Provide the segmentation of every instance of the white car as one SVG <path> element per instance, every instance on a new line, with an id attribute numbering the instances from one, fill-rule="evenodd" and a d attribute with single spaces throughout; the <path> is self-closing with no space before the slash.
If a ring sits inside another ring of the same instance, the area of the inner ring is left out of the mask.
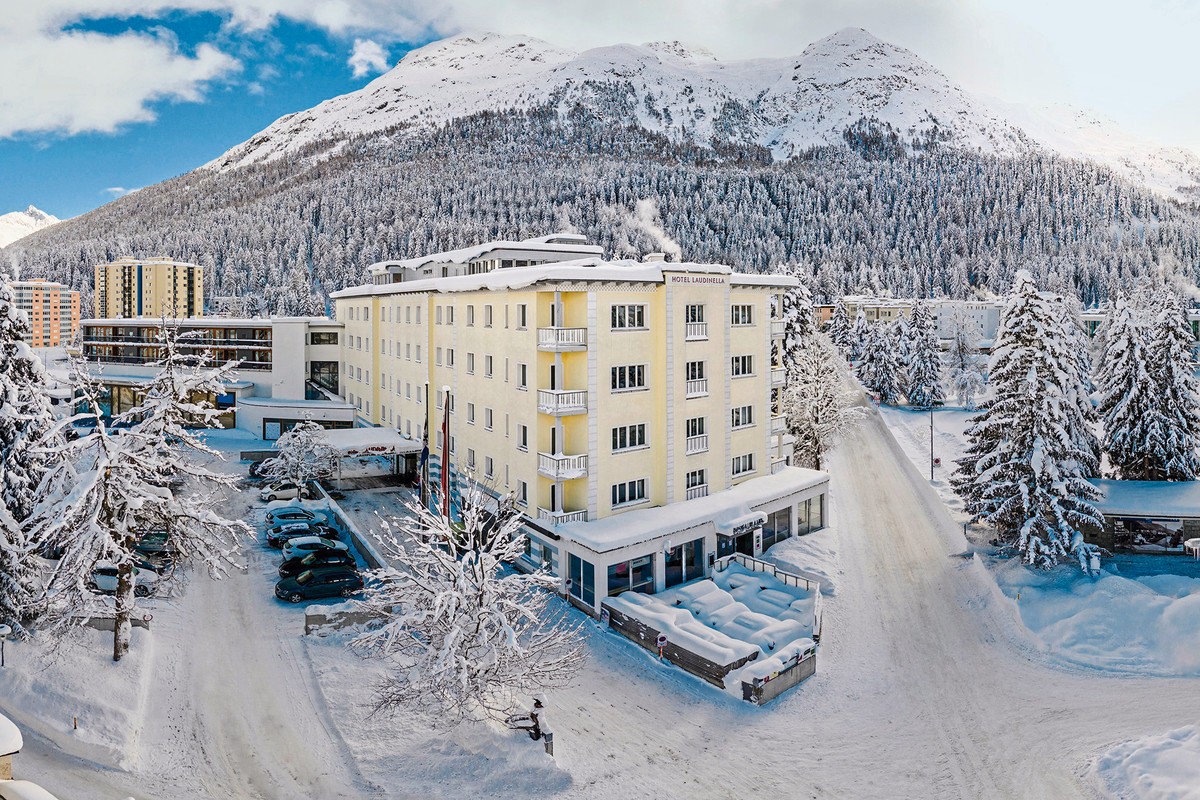
<path id="1" fill-rule="evenodd" d="M 297 499 L 300 495 L 300 489 L 294 482 L 277 482 L 266 487 L 260 491 L 260 497 L 263 501 L 268 502 L 276 500 L 284 500 Z"/>
<path id="2" fill-rule="evenodd" d="M 319 550 L 337 550 L 348 551 L 348 545 L 342 542 L 317 536 L 308 536 L 291 539 L 282 546 L 282 556 L 284 561 Z"/>
<path id="3" fill-rule="evenodd" d="M 116 594 L 118 583 L 118 566 L 109 562 L 99 562 L 92 572 L 91 585 L 96 591 L 107 594 Z M 154 571 L 138 569 L 134 567 L 134 595 L 145 598 L 154 592 L 159 577 Z"/>
<path id="4" fill-rule="evenodd" d="M 266 527 L 271 528 L 279 525 L 296 522 L 328 522 L 329 514 L 325 509 L 311 509 L 297 505 L 288 505 L 283 507 L 268 509 L 266 516 Z"/>

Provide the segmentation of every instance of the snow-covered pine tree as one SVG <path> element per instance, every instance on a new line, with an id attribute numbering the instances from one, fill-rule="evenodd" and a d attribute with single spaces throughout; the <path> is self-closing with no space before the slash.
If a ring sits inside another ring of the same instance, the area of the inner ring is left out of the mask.
<path id="1" fill-rule="evenodd" d="M 452 523 L 416 501 L 406 501 L 407 516 L 386 525 L 381 544 L 392 566 L 375 572 L 359 605 L 383 622 L 354 639 L 350 646 L 363 656 L 381 658 L 389 671 L 377 691 L 376 710 L 398 711 L 421 708 L 433 713 L 441 724 L 452 725 L 481 715 L 501 721 L 514 710 L 517 696 L 567 684 L 580 669 L 585 655 L 578 626 L 567 620 L 553 591 L 558 581 L 543 570 L 527 574 L 506 567 L 524 554 L 525 538 L 520 532 L 522 516 L 512 503 L 491 501 L 478 485 L 471 482 L 461 501 L 461 522 Z"/>
<path id="2" fill-rule="evenodd" d="M 1064 384 L 1070 400 L 1070 413 L 1067 419 L 1068 430 L 1073 440 L 1084 454 L 1081 463 L 1082 474 L 1089 478 L 1099 477 L 1102 454 L 1102 443 L 1096 431 L 1099 419 L 1091 398 L 1093 388 L 1091 359 L 1086 330 L 1081 316 L 1082 308 L 1078 298 L 1059 295 L 1056 299 L 1065 340 L 1073 357 L 1067 364 L 1071 374 Z"/>
<path id="3" fill-rule="evenodd" d="M 868 327 L 862 354 L 856 366 L 856 374 L 864 388 L 878 395 L 881 403 L 891 405 L 898 404 L 903 396 L 900 380 L 900 366 L 895 344 L 891 336 L 890 327 L 880 322 Z"/>
<path id="4" fill-rule="evenodd" d="M 273 445 L 278 454 L 265 461 L 263 465 L 263 475 L 271 479 L 290 482 L 303 487 L 313 480 L 331 475 L 336 467 L 338 459 L 337 451 L 329 444 L 325 429 L 316 422 L 307 419 L 299 423 L 279 437 Z"/>
<path id="5" fill-rule="evenodd" d="M 1116 478 L 1128 480 L 1154 480 L 1163 449 L 1161 441 L 1154 441 L 1160 428 L 1155 423 L 1154 417 L 1157 411 L 1156 389 L 1148 370 L 1144 327 L 1139 313 L 1120 295 L 1116 300 L 1105 323 L 1105 345 L 1096 381 L 1099 389 L 1099 413 L 1103 419 L 1104 435 L 1103 445 Z"/>
<path id="6" fill-rule="evenodd" d="M 824 457 L 855 423 L 865 415 L 865 408 L 857 404 L 858 394 L 846 388 L 846 364 L 823 334 L 814 333 L 798 351 L 788 373 L 788 380 L 783 399 L 783 411 L 788 431 L 795 439 L 794 448 L 795 464 L 821 470 L 824 464 Z"/>
<path id="7" fill-rule="evenodd" d="M 873 327 L 866 319 L 864 311 L 860 308 L 850 332 L 847 354 L 848 360 L 855 365 L 862 359 L 864 350 L 867 348 Z"/>
<path id="8" fill-rule="evenodd" d="M 908 373 L 913 345 L 910 318 L 901 312 L 896 319 L 888 326 L 890 339 L 894 345 L 896 352 L 898 368 L 898 378 L 902 393 L 908 385 Z"/>
<path id="9" fill-rule="evenodd" d="M 1082 388 L 1068 384 L 1079 380 L 1074 366 L 1076 358 L 1057 298 L 1041 295 L 1027 272 L 1019 271 L 1004 309 L 990 364 L 991 381 L 995 395 L 967 431 L 969 446 L 952 481 L 972 517 L 994 526 L 1001 540 L 1014 548 L 1027 564 L 1046 569 L 1071 556 L 1085 569 L 1096 548 L 1084 542 L 1084 531 L 1102 527 L 1103 519 L 1092 503 L 1101 493 L 1085 479 L 1083 464 L 1091 457 L 1070 434 L 1071 416 L 1076 413 L 1074 393 Z"/>
<path id="10" fill-rule="evenodd" d="M 100 388 L 84 361 L 72 364 L 82 416 L 94 424 L 93 432 L 63 446 L 64 457 L 57 470 L 48 474 L 39 489 L 43 498 L 30 517 L 31 526 L 42 531 L 40 542 L 63 553 L 49 577 L 48 594 L 57 627 L 67 627 L 109 610 L 88 588 L 98 562 L 112 562 L 118 570 L 115 610 L 113 659 L 118 662 L 128 651 L 131 640 L 131 622 L 140 590 L 135 580 L 136 545 L 150 533 L 164 536 L 162 546 L 178 560 L 191 559 L 203 564 L 215 578 L 234 560 L 241 538 L 252 533 L 243 521 L 226 519 L 216 512 L 211 497 L 199 492 L 173 489 L 176 476 L 186 476 L 197 484 L 228 488 L 231 480 L 184 458 L 184 452 L 215 458 L 216 453 L 184 425 L 215 427 L 218 411 L 204 398 L 224 391 L 222 383 L 232 365 L 211 370 L 204 359 L 184 354 L 175 327 L 164 326 L 159 335 L 161 357 L 158 374 L 147 386 L 144 402 L 113 419 L 130 426 L 112 433 L 99 402 Z"/>
<path id="11" fill-rule="evenodd" d="M 848 357 L 853 339 L 852 327 L 845 304 L 838 300 L 835 305 L 835 309 L 826 330 L 827 335 L 832 343 L 844 358 Z"/>
<path id="12" fill-rule="evenodd" d="M 0 624 L 8 625 L 17 638 L 27 638 L 30 634 L 29 628 L 39 615 L 43 607 L 40 600 L 39 563 L 34 554 L 34 547 L 27 537 L 23 528 L 4 507 L 0 506 Z"/>
<path id="13" fill-rule="evenodd" d="M 783 293 L 780 298 L 780 317 L 784 322 L 784 336 L 779 340 L 775 340 L 780 350 L 778 362 L 788 369 L 790 364 L 794 363 L 803 344 L 817 334 L 809 288 L 801 281 L 797 286 Z M 784 274 L 796 276 L 793 268 Z"/>
<path id="14" fill-rule="evenodd" d="M 1153 385 L 1152 395 L 1156 404 L 1156 412 L 1153 416 L 1154 431 L 1149 437 L 1159 451 L 1155 453 L 1156 467 L 1151 480 L 1196 480 L 1200 474 L 1200 387 L 1195 374 L 1197 366 L 1191 351 L 1191 329 L 1185 308 L 1177 293 L 1169 289 L 1159 292 L 1158 311 L 1149 333 L 1146 351 L 1149 372 Z"/>
<path id="15" fill-rule="evenodd" d="M 975 410 L 976 400 L 983 390 L 982 358 L 979 352 L 979 337 L 973 321 L 963 308 L 956 304 L 951 312 L 950 348 L 946 354 L 946 365 L 951 391 L 966 410 Z"/>
<path id="16" fill-rule="evenodd" d="M 52 442 L 42 442 L 54 430 L 55 421 L 47 392 L 48 380 L 41 361 L 29 347 L 30 329 L 27 317 L 15 304 L 13 292 L 6 276 L 0 278 L 0 497 L 14 520 L 19 523 L 29 516 L 36 501 L 38 486 L 48 467 L 49 454 L 54 448 Z"/>
<path id="17" fill-rule="evenodd" d="M 905 396 L 910 404 L 919 408 L 928 408 L 945 400 L 942 383 L 942 363 L 934 320 L 928 306 L 921 300 L 915 302 L 907 328 L 908 341 Z"/>

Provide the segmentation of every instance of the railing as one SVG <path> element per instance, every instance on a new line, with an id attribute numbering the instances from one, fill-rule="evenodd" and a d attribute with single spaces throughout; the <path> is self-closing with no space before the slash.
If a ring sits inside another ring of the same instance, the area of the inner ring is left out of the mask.
<path id="1" fill-rule="evenodd" d="M 686 380 L 686 397 L 690 398 L 706 396 L 708 393 L 708 383 L 707 379 Z"/>
<path id="2" fill-rule="evenodd" d="M 774 416 L 771 418 L 770 429 L 770 434 L 780 434 L 784 432 L 785 428 L 785 419 L 781 416 Z"/>
<path id="3" fill-rule="evenodd" d="M 157 361 L 157 357 L 148 356 L 144 357 L 128 356 L 103 356 L 89 353 L 84 351 L 83 356 L 88 362 L 147 366 Z M 271 362 L 247 361 L 243 360 L 238 363 L 238 370 L 259 370 L 264 371 L 272 369 Z"/>
<path id="4" fill-rule="evenodd" d="M 692 500 L 707 496 L 709 488 L 708 483 L 686 488 L 686 500 Z"/>
<path id="5" fill-rule="evenodd" d="M 537 510 L 538 520 L 542 522 L 547 522 L 555 525 L 587 521 L 587 510 L 569 511 L 553 511 L 539 507 Z"/>
<path id="6" fill-rule="evenodd" d="M 708 332 L 707 323 L 703 322 L 687 322 L 685 325 L 685 341 L 699 341 L 708 339 Z"/>
<path id="7" fill-rule="evenodd" d="M 685 451 L 688 455 L 705 452 L 709 449 L 709 438 L 707 434 L 701 434 L 695 436 L 687 437 L 685 441 Z"/>
<path id="8" fill-rule="evenodd" d="M 587 476 L 588 460 L 587 454 L 569 455 L 538 452 L 538 473 L 555 480 L 570 480 Z"/>
<path id="9" fill-rule="evenodd" d="M 585 349 L 587 345 L 587 328 L 573 328 L 551 327 L 551 328 L 538 328 L 538 349 L 555 351 L 562 350 L 574 350 Z"/>
<path id="10" fill-rule="evenodd" d="M 773 368 L 771 371 L 771 387 L 782 387 L 785 382 L 785 370 L 781 368 Z"/>
<path id="11" fill-rule="evenodd" d="M 786 332 L 786 322 L 783 320 L 771 320 L 771 336 L 774 338 L 782 338 Z"/>
<path id="12" fill-rule="evenodd" d="M 539 412 L 554 415 L 563 415 L 587 413 L 587 390 L 543 390 L 539 389 L 537 395 Z"/>
<path id="13" fill-rule="evenodd" d="M 779 569 L 775 564 L 739 553 L 715 559 L 714 572 L 724 572 L 731 563 L 737 563 L 751 571 L 769 574 L 778 579 L 785 584 L 803 588 L 811 592 L 818 582 L 797 574 Z"/>
<path id="14" fill-rule="evenodd" d="M 771 461 L 771 466 L 770 470 L 771 474 L 775 474 L 781 471 L 787 466 L 787 461 L 781 459 Z"/>

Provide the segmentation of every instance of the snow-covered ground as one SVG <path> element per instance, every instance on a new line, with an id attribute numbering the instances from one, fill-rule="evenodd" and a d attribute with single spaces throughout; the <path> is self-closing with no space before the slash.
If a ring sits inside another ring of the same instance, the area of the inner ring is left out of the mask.
<path id="1" fill-rule="evenodd" d="M 1174 730 L 1166 734 L 1127 742 L 1111 749 L 1097 760 L 1094 771 L 1106 796 L 1123 800 L 1197 800 L 1200 796 L 1200 725 L 1192 725 Z"/>

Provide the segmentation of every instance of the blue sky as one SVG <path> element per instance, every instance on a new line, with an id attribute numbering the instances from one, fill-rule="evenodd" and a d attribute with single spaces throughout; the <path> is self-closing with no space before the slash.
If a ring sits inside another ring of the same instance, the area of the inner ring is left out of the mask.
<path id="1" fill-rule="evenodd" d="M 1023 105 L 1067 104 L 1097 111 L 1143 139 L 1200 150 L 1200 2 L 1193 0 L 945 0 L 561 0 L 0 0 L 0 214 L 33 204 L 61 218 L 82 213 L 126 191 L 189 171 L 256 133 L 278 117 L 360 87 L 415 46 L 468 29 L 530 34 L 570 48 L 675 39 L 707 47 L 722 58 L 795 55 L 811 42 L 846 26 L 862 27 L 891 42 L 909 48 L 972 92 Z"/>

